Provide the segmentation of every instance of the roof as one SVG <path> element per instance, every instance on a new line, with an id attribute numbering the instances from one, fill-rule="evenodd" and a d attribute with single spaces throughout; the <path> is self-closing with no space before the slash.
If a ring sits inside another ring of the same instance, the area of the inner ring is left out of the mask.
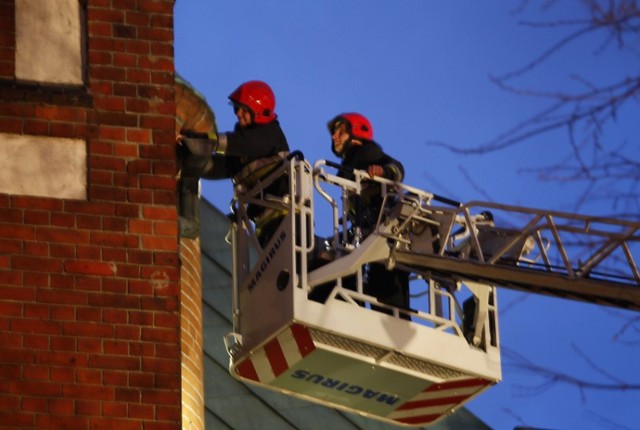
<path id="1" fill-rule="evenodd" d="M 237 430 L 268 429 L 293 429 L 308 430 L 333 428 L 343 430 L 386 430 L 403 428 L 348 413 L 240 382 L 232 377 L 228 371 L 229 358 L 224 346 L 223 336 L 232 331 L 231 318 L 231 246 L 224 241 L 229 225 L 228 217 L 204 199 L 200 205 L 203 300 L 205 412 L 205 427 L 212 430 L 229 429 Z M 428 427 L 429 430 L 490 430 L 490 428 L 465 408 L 461 408 L 457 412 L 434 425 Z"/>

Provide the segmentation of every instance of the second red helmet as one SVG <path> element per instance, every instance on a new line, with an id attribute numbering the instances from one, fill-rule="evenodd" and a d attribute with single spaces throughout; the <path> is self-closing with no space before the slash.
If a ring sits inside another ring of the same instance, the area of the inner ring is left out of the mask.
<path id="1" fill-rule="evenodd" d="M 330 121 L 329 124 L 330 133 L 333 133 L 333 129 L 336 123 L 343 120 L 349 124 L 350 133 L 353 138 L 357 138 L 369 140 L 373 140 L 373 130 L 370 121 L 364 116 L 358 113 L 342 113 Z"/>
<path id="2" fill-rule="evenodd" d="M 275 107 L 275 96 L 269 85 L 261 81 L 254 80 L 243 83 L 233 92 L 227 97 L 235 104 L 240 104 L 246 106 L 253 112 L 254 122 L 257 124 L 264 124 L 273 120 L 277 117 L 274 111 Z"/>

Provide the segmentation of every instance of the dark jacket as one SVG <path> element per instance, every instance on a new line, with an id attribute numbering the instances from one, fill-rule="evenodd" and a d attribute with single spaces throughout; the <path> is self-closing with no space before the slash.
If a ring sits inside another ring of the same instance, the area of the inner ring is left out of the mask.
<path id="1" fill-rule="evenodd" d="M 375 141 L 361 140 L 363 145 L 347 145 L 342 157 L 342 166 L 359 170 L 365 170 L 372 165 L 381 165 L 385 171 L 383 177 L 400 183 L 404 177 L 404 168 L 402 164 L 384 152 L 380 146 Z M 374 181 L 367 184 L 363 184 L 363 189 L 360 196 L 354 196 L 349 199 L 349 213 L 354 224 L 365 229 L 374 228 L 382 203 L 382 199 L 380 187 Z M 354 179 L 353 174 L 341 170 L 339 176 L 349 179 Z"/>
<path id="2" fill-rule="evenodd" d="M 385 171 L 384 177 L 401 183 L 404 177 L 404 168 L 401 163 L 385 153 L 379 145 L 375 141 L 361 140 L 363 145 L 348 145 L 344 152 L 342 159 L 342 165 L 354 169 L 365 170 L 371 165 L 381 165 Z M 349 179 L 353 179 L 353 175 L 346 173 L 341 173 L 340 176 L 345 177 Z"/>
<path id="3" fill-rule="evenodd" d="M 209 179 L 233 178 L 240 173 L 242 169 L 259 159 L 276 156 L 281 153 L 290 151 L 284 134 L 277 119 L 266 124 L 254 125 L 247 127 L 240 127 L 236 124 L 234 131 L 226 133 L 227 145 L 224 156 L 214 156 L 214 167 L 204 178 Z"/>

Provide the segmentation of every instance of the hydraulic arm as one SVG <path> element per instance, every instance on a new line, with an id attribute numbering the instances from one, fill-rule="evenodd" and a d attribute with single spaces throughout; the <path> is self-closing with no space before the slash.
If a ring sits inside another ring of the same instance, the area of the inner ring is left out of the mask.
<path id="1" fill-rule="evenodd" d="M 382 179 L 375 179 L 385 185 L 385 208 L 379 219 L 378 234 L 390 241 L 388 265 L 403 265 L 415 273 L 437 274 L 441 278 L 464 278 L 502 287 L 629 309 L 640 310 L 640 277 L 636 261 L 640 254 L 640 222 L 636 222 L 482 202 L 458 203 L 403 184 L 394 184 Z M 370 179 L 364 172 L 355 172 L 356 178 L 351 184 L 327 172 L 327 162 L 319 161 L 315 167 L 316 186 L 332 205 L 338 206 L 325 191 L 326 184 L 333 184 L 348 192 L 353 192 Z"/>

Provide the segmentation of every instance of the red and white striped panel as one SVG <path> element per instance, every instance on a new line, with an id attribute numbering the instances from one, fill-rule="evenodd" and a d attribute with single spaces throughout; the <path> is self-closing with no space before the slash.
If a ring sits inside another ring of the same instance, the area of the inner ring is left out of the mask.
<path id="1" fill-rule="evenodd" d="M 429 423 L 449 413 L 449 411 L 465 401 L 491 383 L 490 381 L 478 378 L 474 378 L 435 384 L 432 384 L 420 393 L 399 407 L 386 417 L 395 421 L 411 425 L 420 425 Z"/>
<path id="2" fill-rule="evenodd" d="M 239 376 L 248 379 L 267 384 L 279 376 L 300 360 L 316 349 L 308 329 L 304 326 L 294 323 L 274 338 L 268 342 L 261 348 L 253 352 L 251 356 L 241 362 L 236 366 L 235 371 Z"/>

